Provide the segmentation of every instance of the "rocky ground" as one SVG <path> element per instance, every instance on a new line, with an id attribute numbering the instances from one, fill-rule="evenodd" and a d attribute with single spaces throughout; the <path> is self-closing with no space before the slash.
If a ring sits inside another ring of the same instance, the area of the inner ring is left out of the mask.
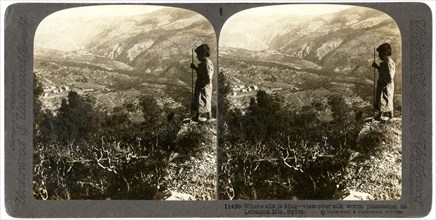
<path id="1" fill-rule="evenodd" d="M 395 118 L 391 120 L 382 122 L 374 121 L 366 122 L 359 135 L 356 151 L 352 152 L 348 166 L 346 168 L 346 175 L 343 183 L 345 187 L 343 197 L 338 199 L 351 200 L 397 200 L 401 199 L 402 181 L 402 122 L 401 118 Z"/>
<path id="2" fill-rule="evenodd" d="M 199 123 L 191 122 L 184 124 L 178 134 L 179 142 L 184 136 L 188 136 L 192 132 L 198 130 L 202 131 L 206 138 L 200 142 L 200 146 L 193 146 L 197 148 L 196 153 L 189 155 L 184 154 L 185 150 L 177 150 L 171 154 L 165 180 L 168 183 L 167 188 L 163 193 L 159 199 L 164 200 L 216 200 L 216 172 L 217 168 L 216 161 L 216 120 L 212 120 L 213 121 Z M 196 145 L 195 141 L 193 141 L 192 145 Z"/>

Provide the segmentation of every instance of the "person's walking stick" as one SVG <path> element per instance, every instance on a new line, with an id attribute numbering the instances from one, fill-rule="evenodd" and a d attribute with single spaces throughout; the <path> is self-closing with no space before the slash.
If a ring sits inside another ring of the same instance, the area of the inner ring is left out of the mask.
<path id="1" fill-rule="evenodd" d="M 194 79 L 193 81 L 194 75 L 194 71 L 191 67 L 191 77 L 192 75 L 191 82 L 191 92 L 192 96 L 190 97 L 192 97 L 191 104 L 192 106 L 193 105 L 194 97 Z M 194 50 L 192 47 L 191 54 L 191 63 L 195 62 L 194 61 Z M 193 112 L 193 108 L 191 105 L 191 117 L 192 117 Z"/>
<path id="2" fill-rule="evenodd" d="M 376 97 L 376 85 L 375 87 L 376 80 L 375 82 L 376 78 L 376 69 L 377 68 L 373 67 L 374 80 L 373 87 L 373 117 L 375 117 L 375 113 Z M 376 57 L 375 53 L 376 49 L 374 47 L 373 54 L 373 61 L 375 64 Z"/>

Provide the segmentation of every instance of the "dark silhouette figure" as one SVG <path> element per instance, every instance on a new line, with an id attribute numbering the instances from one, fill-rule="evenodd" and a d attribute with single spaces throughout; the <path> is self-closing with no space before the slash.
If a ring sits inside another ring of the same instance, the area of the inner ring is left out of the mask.
<path id="1" fill-rule="evenodd" d="M 211 119 L 211 108 L 212 86 L 212 78 L 214 70 L 213 64 L 209 58 L 210 54 L 210 50 L 208 44 L 203 44 L 195 49 L 197 55 L 197 59 L 201 62 L 197 67 L 195 64 L 191 63 L 190 68 L 194 69 L 197 74 L 197 78 L 195 84 L 194 95 L 193 100 L 192 107 L 194 114 L 193 121 L 199 121 L 200 114 L 205 113 L 208 120 Z"/>
<path id="2" fill-rule="evenodd" d="M 377 83 L 376 94 L 374 106 L 375 110 L 379 113 L 375 117 L 376 120 L 380 120 L 384 113 L 388 113 L 389 119 L 393 118 L 393 104 L 394 86 L 395 64 L 393 60 L 389 57 L 392 55 L 392 51 L 391 47 L 388 43 L 384 43 L 377 48 L 378 53 L 379 57 L 382 61 L 378 66 L 374 61 L 372 66 L 378 70 L 379 76 Z"/>

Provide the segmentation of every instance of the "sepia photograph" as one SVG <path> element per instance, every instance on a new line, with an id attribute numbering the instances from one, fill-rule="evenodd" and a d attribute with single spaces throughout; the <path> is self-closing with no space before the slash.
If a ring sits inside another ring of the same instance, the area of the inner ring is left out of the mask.
<path id="1" fill-rule="evenodd" d="M 39 200 L 214 200 L 217 196 L 216 145 L 217 141 L 216 122 L 216 85 L 217 46 L 214 28 L 204 16 L 190 10 L 171 7 L 144 5 L 101 5 L 77 7 L 61 10 L 47 16 L 38 26 L 35 34 L 33 61 L 34 86 L 33 189 L 33 196 Z"/>
<path id="2" fill-rule="evenodd" d="M 322 2 L 304 3 L 293 0 L 272 3 L 253 1 L 214 2 L 169 1 L 101 2 L 22 2 L 18 0 L 1 1 L 0 38 L 2 42 L 0 76 L 4 81 L 0 94 L 4 107 L 0 108 L 2 141 L 0 147 L 4 155 L 0 160 L 0 183 L 4 189 L 0 194 L 0 218 L 321 218 L 432 218 L 435 209 L 434 168 L 433 116 L 434 28 L 433 15 L 436 7 L 431 0 L 411 2 Z"/>
<path id="3" fill-rule="evenodd" d="M 388 15 L 380 11 L 365 7 L 328 4 L 305 4 L 301 5 L 277 5 L 252 8 L 235 13 L 224 24 L 219 36 L 219 69 L 218 122 L 219 199 L 229 200 L 400 200 L 402 192 L 402 52 L 400 31 L 395 21 Z"/>

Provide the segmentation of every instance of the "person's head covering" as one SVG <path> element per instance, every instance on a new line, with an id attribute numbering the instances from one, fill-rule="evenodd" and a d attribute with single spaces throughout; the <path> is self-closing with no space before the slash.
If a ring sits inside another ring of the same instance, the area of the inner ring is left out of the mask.
<path id="1" fill-rule="evenodd" d="M 198 55 L 206 57 L 209 57 L 210 55 L 210 49 L 208 45 L 207 44 L 203 44 L 199 46 L 195 49 L 195 51 L 197 54 Z"/>
<path id="2" fill-rule="evenodd" d="M 384 52 L 387 56 L 391 56 L 392 55 L 392 51 L 391 47 L 389 43 L 385 43 L 381 45 L 376 49 L 380 54 L 380 52 Z"/>

